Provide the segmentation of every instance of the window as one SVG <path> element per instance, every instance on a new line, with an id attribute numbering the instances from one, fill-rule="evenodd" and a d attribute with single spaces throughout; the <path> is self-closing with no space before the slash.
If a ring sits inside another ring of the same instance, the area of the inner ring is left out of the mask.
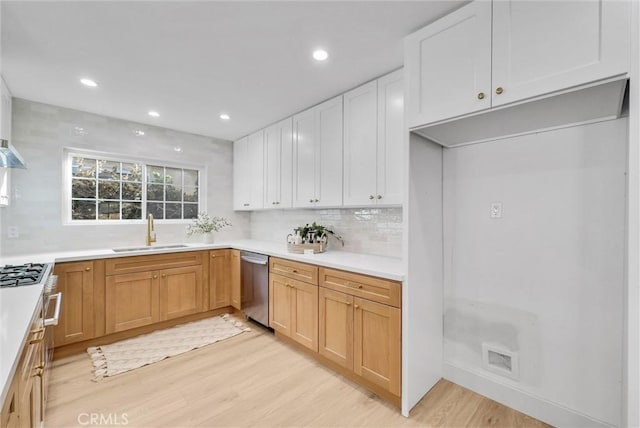
<path id="1" fill-rule="evenodd" d="M 145 163 L 138 161 L 129 161 L 105 158 L 94 155 L 84 155 L 76 153 L 68 153 L 67 159 L 70 171 L 68 175 L 70 183 L 70 196 L 67 200 L 70 215 L 66 216 L 72 222 L 97 220 L 109 222 L 116 220 L 141 220 L 152 214 L 156 219 L 177 220 L 191 219 L 197 217 L 200 200 L 199 182 L 201 170 Z"/>

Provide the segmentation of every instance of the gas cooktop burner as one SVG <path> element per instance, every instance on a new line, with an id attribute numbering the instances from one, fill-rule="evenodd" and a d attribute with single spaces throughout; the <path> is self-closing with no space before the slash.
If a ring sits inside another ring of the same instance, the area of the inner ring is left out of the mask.
<path id="1" fill-rule="evenodd" d="M 5 265 L 4 267 L 0 267 L 0 287 L 13 287 L 17 286 L 37 284 L 41 282 L 46 271 L 48 265 L 44 264 L 40 264 L 28 263 L 28 264 L 13 266 L 15 265 Z"/>

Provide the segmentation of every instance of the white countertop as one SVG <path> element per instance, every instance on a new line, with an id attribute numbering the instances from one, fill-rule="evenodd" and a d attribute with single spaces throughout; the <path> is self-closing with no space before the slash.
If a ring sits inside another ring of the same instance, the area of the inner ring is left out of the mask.
<path id="1" fill-rule="evenodd" d="M 105 258 L 110 258 L 214 249 L 233 248 L 308 263 L 400 281 L 404 279 L 403 265 L 401 259 L 331 250 L 320 254 L 295 254 L 287 252 L 286 244 L 252 240 L 239 240 L 208 244 L 187 244 L 182 248 L 170 248 L 121 252 L 115 252 L 111 249 L 84 250 L 49 253 L 32 254 L 20 256 L 4 257 L 0 259 L 0 265 L 10 264 L 67 262 Z M 0 405 L 4 400 L 9 388 L 8 382 L 14 373 L 18 358 L 26 339 L 31 320 L 42 296 L 43 287 L 36 285 L 0 289 Z M 158 244 L 157 247 L 171 244 Z"/>
<path id="2" fill-rule="evenodd" d="M 42 298 L 43 285 L 33 285 L 0 289 L 0 405 L 4 402 L 9 386 L 9 381 L 16 369 L 20 355 L 28 335 L 31 321 Z"/>

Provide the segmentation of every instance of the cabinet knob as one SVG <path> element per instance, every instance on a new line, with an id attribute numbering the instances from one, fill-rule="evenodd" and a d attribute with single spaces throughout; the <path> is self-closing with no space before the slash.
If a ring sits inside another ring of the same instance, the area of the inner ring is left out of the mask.
<path id="1" fill-rule="evenodd" d="M 319 202 L 319 199 L 315 199 L 314 203 L 315 202 Z"/>
<path id="2" fill-rule="evenodd" d="M 480 100 L 484 99 L 485 95 L 484 92 L 480 92 L 477 94 L 477 98 Z"/>
<path id="3" fill-rule="evenodd" d="M 373 194 L 372 196 L 371 194 L 369 197 L 370 200 L 373 200 L 374 198 Z"/>
<path id="4" fill-rule="evenodd" d="M 297 273 L 299 272 L 295 269 L 292 269 L 292 273 Z"/>
<path id="5" fill-rule="evenodd" d="M 214 254 L 212 254 L 211 257 L 214 258 L 217 256 Z"/>
<path id="6" fill-rule="evenodd" d="M 348 306 L 349 306 L 352 304 L 349 302 L 344 303 Z"/>
<path id="7" fill-rule="evenodd" d="M 382 195 L 377 195 L 377 199 L 379 200 L 382 199 Z"/>
<path id="8" fill-rule="evenodd" d="M 359 305 L 355 304 L 354 307 L 356 309 L 360 308 L 359 307 Z"/>
<path id="9" fill-rule="evenodd" d="M 312 203 L 315 201 L 312 199 L 310 199 L 309 202 Z"/>
<path id="10" fill-rule="evenodd" d="M 501 94 L 502 94 L 504 90 L 503 89 L 502 87 L 497 87 L 496 90 L 496 94 L 500 95 Z"/>
<path id="11" fill-rule="evenodd" d="M 153 279 L 157 279 L 159 277 L 157 275 L 153 275 Z"/>
<path id="12" fill-rule="evenodd" d="M 91 269 L 91 267 L 87 267 L 86 266 L 85 271 L 90 271 Z"/>
<path id="13" fill-rule="evenodd" d="M 166 274 L 162 274 L 162 276 L 164 279 L 167 275 Z"/>
<path id="14" fill-rule="evenodd" d="M 244 203 L 243 206 L 247 207 L 251 204 L 248 203 Z"/>

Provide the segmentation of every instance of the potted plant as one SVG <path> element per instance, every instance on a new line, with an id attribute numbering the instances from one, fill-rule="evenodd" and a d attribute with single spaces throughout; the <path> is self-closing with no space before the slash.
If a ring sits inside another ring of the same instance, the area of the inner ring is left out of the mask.
<path id="1" fill-rule="evenodd" d="M 191 236 L 195 234 L 202 234 L 204 237 L 203 241 L 206 243 L 213 243 L 213 233 L 232 225 L 225 217 L 211 217 L 206 213 L 199 213 L 197 218 L 193 219 L 191 224 L 187 225 L 186 230 L 187 235 Z"/>
<path id="2" fill-rule="evenodd" d="M 314 252 L 324 252 L 328 244 L 328 239 L 330 236 L 341 242 L 342 246 L 344 246 L 344 242 L 343 238 L 331 229 L 313 222 L 312 225 L 308 224 L 294 228 L 294 233 L 288 236 L 288 243 L 291 249 L 298 249 L 292 246 L 298 246 L 307 245 L 302 249 L 314 249 Z"/>

